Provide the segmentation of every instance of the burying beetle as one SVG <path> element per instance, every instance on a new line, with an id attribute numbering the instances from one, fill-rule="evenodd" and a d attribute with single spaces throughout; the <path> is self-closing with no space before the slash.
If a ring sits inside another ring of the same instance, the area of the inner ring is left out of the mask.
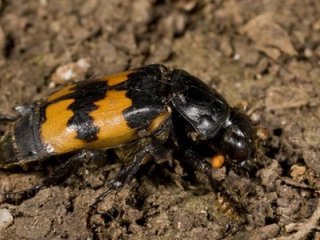
<path id="1" fill-rule="evenodd" d="M 84 158 L 92 157 L 99 151 L 113 149 L 120 159 L 129 163 L 121 169 L 117 176 L 108 182 L 110 188 L 99 196 L 89 210 L 89 220 L 98 203 L 102 201 L 112 191 L 118 190 L 131 181 L 142 163 L 148 158 L 153 158 L 156 162 L 167 156 L 174 154 L 180 161 L 184 161 L 193 168 L 206 174 L 213 188 L 218 191 L 223 191 L 221 184 L 214 179 L 211 174 L 212 166 L 219 167 L 224 164 L 227 168 L 237 171 L 245 171 L 251 167 L 251 162 L 254 152 L 255 132 L 248 117 L 236 108 L 231 108 L 222 96 L 197 78 L 182 70 L 170 70 L 162 65 L 154 64 L 112 75 L 85 81 L 70 84 L 53 93 L 46 100 L 29 105 L 26 111 L 9 125 L 9 129 L 0 141 L 0 168 L 9 168 L 18 166 L 26 169 L 30 162 L 36 162 L 55 156 L 73 153 L 75 154 L 61 165 L 55 173 L 46 178 L 43 183 L 23 192 L 29 195 L 35 194 L 43 187 L 54 184 L 68 175 L 74 164 Z M 213 160 L 212 165 L 205 159 L 210 156 Z M 9 120 L 3 115 L 2 120 Z"/>

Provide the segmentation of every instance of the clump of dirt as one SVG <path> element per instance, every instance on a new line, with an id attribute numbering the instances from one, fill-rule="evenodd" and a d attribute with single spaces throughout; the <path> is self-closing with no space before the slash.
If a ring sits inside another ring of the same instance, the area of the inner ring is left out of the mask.
<path id="1" fill-rule="evenodd" d="M 229 203 L 210 190 L 205 178 L 197 173 L 194 180 L 187 178 L 177 162 L 174 171 L 163 164 L 142 169 L 135 180 L 117 194 L 110 196 L 100 204 L 91 221 L 95 226 L 95 233 L 93 237 L 85 225 L 88 207 L 100 193 L 107 189 L 102 184 L 119 170 L 121 165 L 112 159 L 86 164 L 82 166 L 62 185 L 44 189 L 18 206 L 2 203 L 0 209 L 8 209 L 13 218 L 12 224 L 0 229 L 0 239 L 85 239 L 89 237 L 100 239 L 290 239 L 319 239 L 320 202 L 319 198 L 320 180 L 320 67 L 320 1 L 297 1 L 211 0 L 205 1 L 186 0 L 152 1 L 145 0 L 127 1 L 108 0 L 38 1 L 9 1 L 1 0 L 0 5 L 0 106 L 2 114 L 14 114 L 12 107 L 40 99 L 58 85 L 65 81 L 112 73 L 150 63 L 163 63 L 168 66 L 182 68 L 199 77 L 223 94 L 232 106 L 240 103 L 249 105 L 248 113 L 257 128 L 260 137 L 255 160 L 257 171 L 249 176 L 239 176 L 233 173 L 226 174 L 223 169 L 213 172 L 216 178 L 224 179 L 226 188 L 245 211 L 238 211 Z M 41 182 L 45 175 L 45 171 L 18 172 L 0 170 L 0 192 L 22 190 Z M 6 126 L 2 123 L 0 130 L 2 135 Z"/>

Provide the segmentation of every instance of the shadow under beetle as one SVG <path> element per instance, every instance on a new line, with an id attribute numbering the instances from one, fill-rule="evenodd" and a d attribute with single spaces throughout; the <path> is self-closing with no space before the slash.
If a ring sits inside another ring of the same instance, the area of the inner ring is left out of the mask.
<path id="1" fill-rule="evenodd" d="M 112 191 L 120 189 L 132 179 L 142 163 L 148 158 L 153 158 L 156 162 L 174 154 L 175 157 L 207 175 L 211 184 L 215 190 L 221 191 L 221 183 L 217 182 L 211 175 L 212 167 L 205 158 L 217 155 L 223 155 L 225 166 L 236 171 L 245 171 L 251 167 L 251 162 L 254 152 L 255 132 L 248 117 L 236 108 L 231 108 L 222 96 L 197 78 L 182 70 L 177 69 L 171 70 L 162 65 L 154 64 L 112 75 L 75 83 L 71 83 L 50 95 L 44 100 L 28 106 L 19 117 L 11 122 L 8 130 L 0 141 L 0 168 L 9 168 L 18 166 L 26 169 L 30 162 L 37 162 L 53 156 L 74 153 L 74 155 L 59 166 L 56 172 L 45 179 L 42 184 L 22 192 L 30 195 L 34 194 L 43 187 L 54 184 L 68 175 L 75 164 L 85 158 L 91 158 L 99 151 L 113 149 L 120 159 L 127 163 L 121 170 L 116 177 L 109 181 L 109 190 L 101 194 L 90 208 L 90 212 L 94 211 L 98 203 Z M 4 115 L 1 120 L 12 120 Z"/>

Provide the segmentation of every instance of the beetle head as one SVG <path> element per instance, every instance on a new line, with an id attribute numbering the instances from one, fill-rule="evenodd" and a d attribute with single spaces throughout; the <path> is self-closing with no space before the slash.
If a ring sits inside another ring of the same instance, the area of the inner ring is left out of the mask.
<path id="1" fill-rule="evenodd" d="M 226 166 L 235 170 L 250 170 L 252 163 L 252 159 L 254 152 L 254 138 L 255 134 L 249 118 L 239 110 L 234 108 L 230 108 L 227 102 L 220 94 L 197 78 L 182 70 L 174 70 L 171 77 L 172 81 L 172 95 L 171 102 L 173 107 L 187 124 L 180 126 L 188 136 L 192 143 L 194 148 L 202 149 L 203 146 L 209 147 L 208 152 L 215 152 L 223 155 L 226 161 Z"/>
<path id="2" fill-rule="evenodd" d="M 253 165 L 252 161 L 254 153 L 255 132 L 248 117 L 237 109 L 231 109 L 230 116 L 226 122 L 225 126 L 221 128 L 220 133 L 218 134 L 216 139 L 218 147 L 222 152 L 226 159 L 226 167 L 231 168 L 237 172 L 242 171 L 248 171 L 252 169 Z"/>

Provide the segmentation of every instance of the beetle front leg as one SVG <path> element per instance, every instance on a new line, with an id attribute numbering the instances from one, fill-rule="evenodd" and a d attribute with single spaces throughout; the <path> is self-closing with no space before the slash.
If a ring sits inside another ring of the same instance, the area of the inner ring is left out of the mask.
<path id="1" fill-rule="evenodd" d="M 75 169 L 81 161 L 81 159 L 90 159 L 94 157 L 94 152 L 84 150 L 75 155 L 68 159 L 65 163 L 61 164 L 46 178 L 39 184 L 28 189 L 17 192 L 11 193 L 4 193 L 4 202 L 5 202 L 17 205 L 27 199 L 31 198 L 37 194 L 43 188 L 51 186 L 56 185 L 64 181 Z"/>
<path id="2" fill-rule="evenodd" d="M 190 150 L 188 150 L 183 153 L 183 158 L 182 160 L 188 165 L 197 171 L 199 171 L 207 176 L 208 179 L 210 184 L 214 191 L 219 192 L 224 192 L 225 190 L 222 183 L 217 180 L 214 179 L 212 175 L 212 166 L 206 161 L 202 159 L 194 152 Z"/>
<path id="3" fill-rule="evenodd" d="M 201 172 L 206 175 L 208 179 L 212 189 L 217 193 L 221 194 L 224 197 L 238 210 L 242 212 L 245 212 L 245 210 L 235 199 L 224 185 L 224 183 L 213 178 L 212 173 L 212 167 L 209 162 L 206 161 L 200 158 L 196 153 L 191 150 L 188 150 L 183 153 L 183 161 L 191 167 L 196 170 Z"/>

